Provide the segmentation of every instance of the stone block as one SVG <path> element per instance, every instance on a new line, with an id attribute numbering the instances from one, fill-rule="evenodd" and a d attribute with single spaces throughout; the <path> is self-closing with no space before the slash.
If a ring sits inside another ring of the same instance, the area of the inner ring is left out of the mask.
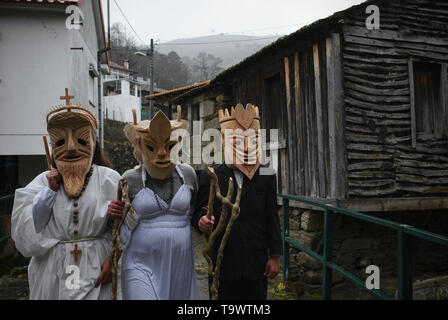
<path id="1" fill-rule="evenodd" d="M 212 119 L 205 121 L 204 122 L 204 129 L 208 129 L 212 128 L 219 129 L 220 127 L 219 118 L 217 117 L 213 117 Z"/>
<path id="2" fill-rule="evenodd" d="M 312 250 L 316 249 L 320 241 L 322 236 L 322 232 L 312 232 L 302 231 L 304 230 L 298 231 L 290 230 L 290 237 L 296 240 L 302 245 Z"/>
<path id="3" fill-rule="evenodd" d="M 338 272 L 332 271 L 332 284 L 335 285 L 333 284 L 338 284 L 344 282 L 344 277 L 340 274 Z"/>
<path id="4" fill-rule="evenodd" d="M 362 258 L 358 260 L 357 265 L 359 268 L 363 268 L 363 269 L 372 264 L 372 261 L 370 259 Z"/>
<path id="5" fill-rule="evenodd" d="M 214 111 L 214 102 L 210 100 L 206 100 L 206 101 L 201 102 L 200 107 L 201 105 L 200 112 L 200 117 L 203 118 L 208 116 L 213 115 Z"/>
<path id="6" fill-rule="evenodd" d="M 421 281 L 417 281 L 413 283 L 413 300 L 448 300 L 448 276 L 438 277 Z"/>
<path id="7" fill-rule="evenodd" d="M 296 231 L 300 230 L 300 221 L 296 220 L 298 219 L 290 218 L 289 221 L 289 229 L 292 230 L 298 230 Z"/>
<path id="8" fill-rule="evenodd" d="M 303 252 L 299 252 L 296 256 L 296 261 L 297 265 L 305 268 L 308 269 L 316 271 L 322 269 L 322 264 L 317 260 L 313 258 L 307 254 Z"/>
<path id="9" fill-rule="evenodd" d="M 319 212 L 313 211 L 304 211 L 301 216 L 301 228 L 306 231 L 310 232 L 321 231 L 323 228 L 323 214 Z"/>
<path id="10" fill-rule="evenodd" d="M 321 271 L 317 271 L 309 270 L 304 273 L 303 281 L 308 284 L 321 284 L 322 282 L 322 273 Z"/>
<path id="11" fill-rule="evenodd" d="M 294 209 L 290 211 L 290 216 L 296 219 L 300 219 L 300 211 L 298 209 Z"/>
<path id="12" fill-rule="evenodd" d="M 340 249 L 340 254 L 351 253 L 360 251 L 364 252 L 368 252 L 374 247 L 375 243 L 375 239 L 371 238 L 358 238 L 356 239 L 348 239 L 342 242 L 341 248 Z"/>

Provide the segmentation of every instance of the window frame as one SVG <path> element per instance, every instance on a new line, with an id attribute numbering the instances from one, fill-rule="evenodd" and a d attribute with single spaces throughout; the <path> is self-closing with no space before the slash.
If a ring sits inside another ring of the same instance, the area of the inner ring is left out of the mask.
<path id="1" fill-rule="evenodd" d="M 408 74 L 409 78 L 410 98 L 411 127 L 412 148 L 417 148 L 417 140 L 420 133 L 417 132 L 416 109 L 416 103 L 415 80 L 415 74 L 414 63 L 425 63 L 437 65 L 440 65 L 440 98 L 441 108 L 444 112 L 443 113 L 444 119 L 442 120 L 448 133 L 448 63 L 434 62 L 435 61 L 430 62 L 423 60 L 410 58 L 408 61 Z"/>

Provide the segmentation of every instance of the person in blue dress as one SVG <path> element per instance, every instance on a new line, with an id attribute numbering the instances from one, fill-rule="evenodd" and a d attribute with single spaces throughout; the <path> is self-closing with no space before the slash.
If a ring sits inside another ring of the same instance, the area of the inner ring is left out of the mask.
<path id="1" fill-rule="evenodd" d="M 190 208 L 192 208 L 197 190 L 197 181 L 195 172 L 190 165 L 178 163 L 177 156 L 181 139 L 172 142 L 171 137 L 174 130 L 187 128 L 187 122 L 180 119 L 180 112 L 177 120 L 170 121 L 160 110 L 152 120 L 127 125 L 125 129 L 126 135 L 136 148 L 134 154 L 141 164 L 137 168 L 127 171 L 122 175 L 127 178 L 130 199 L 135 212 L 127 215 L 120 234 L 121 247 L 123 254 L 121 265 L 121 283 L 123 300 L 199 300 L 199 294 L 194 261 L 194 255 L 190 227 Z M 113 201 L 109 207 L 109 214 L 114 217 L 121 217 L 123 210 L 123 202 Z"/>

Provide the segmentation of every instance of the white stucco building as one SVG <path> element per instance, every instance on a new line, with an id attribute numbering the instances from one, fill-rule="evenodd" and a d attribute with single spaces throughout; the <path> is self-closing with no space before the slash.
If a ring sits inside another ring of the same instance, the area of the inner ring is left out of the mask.
<path id="1" fill-rule="evenodd" d="M 137 121 L 141 121 L 141 111 L 142 107 L 141 88 L 140 84 L 135 77 L 135 72 L 129 69 L 129 63 L 125 62 L 121 65 L 110 60 L 110 74 L 103 77 L 103 90 L 105 105 L 105 115 L 107 119 L 109 119 L 124 122 L 132 122 L 133 118 L 132 109 L 136 109 L 137 117 Z"/>
<path id="2" fill-rule="evenodd" d="M 26 0 L 0 0 L 0 172 L 3 178 L 0 187 L 0 193 L 4 194 L 8 188 L 14 188 L 14 184 L 25 185 L 40 172 L 46 169 L 45 151 L 41 136 L 46 132 L 46 115 L 50 108 L 66 103 L 59 98 L 65 94 L 65 88 L 69 88 L 70 94 L 76 96 L 71 102 L 89 108 L 96 113 L 98 108 L 98 80 L 97 63 L 98 51 L 106 47 L 106 37 L 100 0 L 81 0 L 77 1 L 51 0 L 30 1 Z M 104 68 L 108 68 L 107 54 L 101 54 L 101 63 Z"/>

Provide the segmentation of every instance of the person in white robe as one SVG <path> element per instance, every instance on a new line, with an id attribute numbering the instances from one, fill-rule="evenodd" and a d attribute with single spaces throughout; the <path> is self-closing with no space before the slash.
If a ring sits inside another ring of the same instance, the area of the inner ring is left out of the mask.
<path id="1" fill-rule="evenodd" d="M 109 256 L 111 248 L 112 233 L 108 223 L 107 207 L 111 201 L 116 198 L 118 183 L 121 177 L 117 172 L 105 166 L 109 164 L 95 140 L 97 125 L 96 117 L 85 108 L 73 106 L 67 101 L 67 106 L 52 111 L 47 117 L 47 127 L 50 134 L 53 153 L 53 167 L 48 171 L 42 173 L 24 188 L 16 189 L 12 218 L 12 237 L 18 250 L 26 257 L 32 257 L 28 269 L 28 276 L 31 300 L 93 299 L 111 299 L 110 273 L 111 269 Z"/>

